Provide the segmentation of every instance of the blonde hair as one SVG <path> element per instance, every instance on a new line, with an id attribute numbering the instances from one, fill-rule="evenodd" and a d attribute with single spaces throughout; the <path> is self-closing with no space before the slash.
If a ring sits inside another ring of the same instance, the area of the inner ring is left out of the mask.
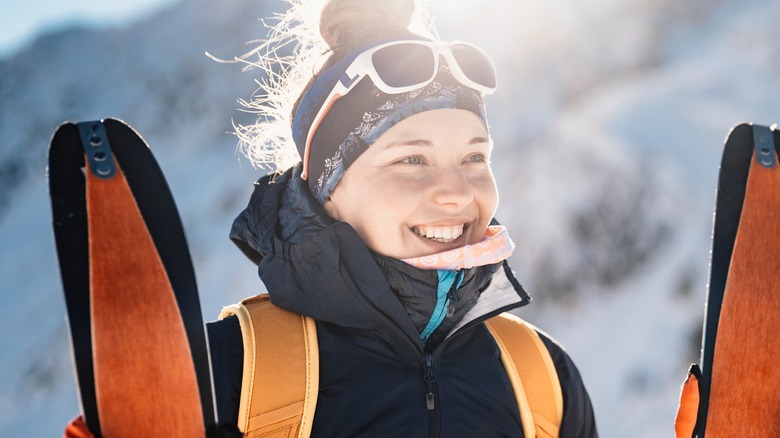
<path id="1" fill-rule="evenodd" d="M 239 148 L 255 166 L 283 171 L 300 161 L 292 136 L 291 123 L 294 112 L 301 97 L 320 73 L 357 48 L 370 42 L 386 38 L 415 34 L 437 39 L 430 16 L 424 7 L 417 7 L 417 0 L 287 0 L 289 7 L 286 13 L 274 16 L 275 24 L 270 27 L 268 39 L 261 41 L 257 48 L 236 59 L 247 64 L 245 69 L 259 68 L 266 76 L 258 81 L 259 89 L 247 100 L 239 100 L 243 110 L 258 114 L 256 122 L 249 125 L 233 124 L 239 143 Z"/>

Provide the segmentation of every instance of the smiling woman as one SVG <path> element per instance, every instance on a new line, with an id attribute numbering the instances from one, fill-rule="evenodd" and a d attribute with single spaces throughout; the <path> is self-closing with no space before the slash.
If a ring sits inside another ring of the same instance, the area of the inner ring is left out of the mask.
<path id="1" fill-rule="evenodd" d="M 488 160 L 490 149 L 486 127 L 478 116 L 465 110 L 455 109 L 442 109 L 421 113 L 407 118 L 388 130 L 350 166 L 324 206 L 331 217 L 350 223 L 369 248 L 382 255 L 402 259 L 430 255 L 481 241 L 496 209 L 498 200 L 495 184 Z"/>
<path id="2" fill-rule="evenodd" d="M 597 437 L 590 401 L 575 365 L 559 345 L 545 335 L 530 328 L 533 350 L 541 352 L 548 367 L 527 372 L 523 387 L 516 386 L 507 354 L 528 368 L 532 354 L 496 341 L 492 323 L 512 317 L 496 316 L 529 302 L 506 262 L 514 247 L 506 229 L 493 221 L 499 197 L 490 164 L 492 147 L 483 97 L 496 91 L 496 72 L 488 55 L 470 43 L 445 43 L 409 29 L 420 28 L 413 0 L 326 0 L 318 23 L 322 41 L 310 33 L 316 26 L 302 17 L 307 4 L 297 0 L 275 29 L 274 38 L 262 48 L 261 65 L 269 71 L 286 65 L 286 75 L 272 76 L 269 86 L 250 105 L 261 113 L 257 125 L 238 129 L 250 155 L 278 163 L 293 155 L 299 161 L 259 180 L 248 206 L 234 222 L 231 237 L 256 264 L 274 305 L 315 321 L 318 345 L 319 373 L 316 412 L 310 422 L 303 417 L 313 436 L 478 436 Z M 240 341 L 246 326 L 231 316 L 209 326 L 219 415 L 225 429 L 247 434 L 259 433 L 242 420 L 247 417 L 247 371 L 237 345 L 258 353 L 264 346 Z M 558 415 L 531 414 L 527 405 L 557 399 Z M 297 49 L 291 58 L 277 59 L 275 45 L 295 40 Z M 536 391 L 541 382 L 553 382 L 556 389 Z M 291 128 L 291 136 L 282 135 L 281 124 Z M 514 340 L 526 337 L 513 332 Z"/>

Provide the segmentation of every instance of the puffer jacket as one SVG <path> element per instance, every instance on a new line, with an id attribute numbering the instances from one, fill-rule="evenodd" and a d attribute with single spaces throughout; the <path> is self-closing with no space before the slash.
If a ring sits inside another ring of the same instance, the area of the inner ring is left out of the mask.
<path id="1" fill-rule="evenodd" d="M 316 202 L 299 176 L 301 168 L 295 167 L 280 175 L 266 177 L 258 181 L 248 206 L 234 222 L 231 238 L 258 267 L 259 274 L 276 306 L 316 319 L 320 356 L 320 387 L 312 431 L 313 437 L 523 437 L 523 433 L 512 387 L 501 363 L 499 349 L 483 322 L 494 315 L 526 304 L 530 300 L 505 263 L 454 272 L 455 280 L 434 270 L 423 270 L 371 252 L 348 224 L 330 219 Z M 243 356 L 240 328 L 234 316 L 208 325 L 219 420 L 224 434 L 235 434 L 241 383 Z M 542 333 L 542 339 L 553 357 L 564 394 L 564 414 L 560 437 L 597 437 L 591 404 L 576 367 L 560 346 Z M 421 339 L 421 332 L 435 317 L 434 329 L 426 342 Z"/>

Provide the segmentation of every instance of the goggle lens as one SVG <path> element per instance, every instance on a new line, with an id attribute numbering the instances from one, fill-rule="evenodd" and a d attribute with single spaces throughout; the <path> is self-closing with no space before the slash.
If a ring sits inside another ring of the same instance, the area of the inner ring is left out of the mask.
<path id="1" fill-rule="evenodd" d="M 386 85 L 396 88 L 400 88 L 423 83 L 431 80 L 436 73 L 435 68 L 436 60 L 432 48 L 424 45 L 409 43 L 385 46 L 372 54 L 372 62 L 375 72 Z"/>
<path id="2" fill-rule="evenodd" d="M 455 59 L 459 67 L 465 76 L 475 83 L 492 89 L 496 88 L 496 75 L 490 59 L 484 53 L 472 46 L 460 44 L 450 46 L 450 51 Z"/>

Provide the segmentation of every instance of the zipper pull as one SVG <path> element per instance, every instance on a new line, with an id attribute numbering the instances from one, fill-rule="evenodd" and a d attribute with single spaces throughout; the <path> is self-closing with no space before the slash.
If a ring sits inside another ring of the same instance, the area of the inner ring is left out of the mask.
<path id="1" fill-rule="evenodd" d="M 464 270 L 461 270 L 456 273 L 455 279 L 447 295 L 447 306 L 446 317 L 452 317 L 455 312 L 455 304 L 458 304 L 460 302 L 460 298 L 458 294 L 458 287 L 459 287 L 464 275 Z"/>
<path id="2" fill-rule="evenodd" d="M 424 379 L 427 385 L 426 400 L 426 406 L 428 411 L 433 411 L 435 408 L 435 399 L 433 390 L 435 381 L 435 377 L 433 369 L 432 361 L 432 357 L 429 353 L 425 353 L 423 356 L 425 367 Z"/>

